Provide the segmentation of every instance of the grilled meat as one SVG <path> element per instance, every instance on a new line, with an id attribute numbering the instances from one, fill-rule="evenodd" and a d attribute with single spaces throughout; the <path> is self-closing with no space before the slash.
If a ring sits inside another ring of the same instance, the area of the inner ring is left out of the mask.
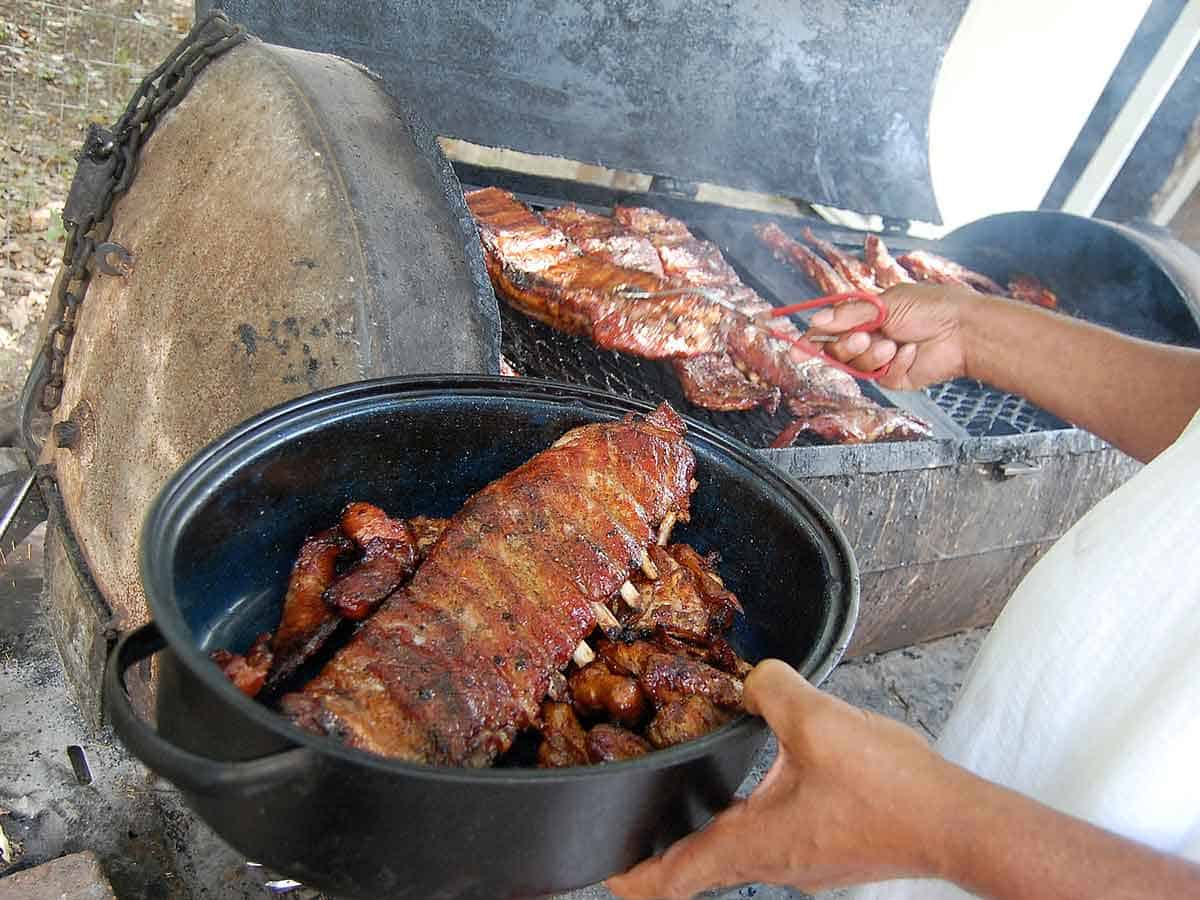
<path id="1" fill-rule="evenodd" d="M 695 245 L 706 244 L 700 251 L 709 272 L 720 271 L 732 279 L 731 288 L 739 287 L 736 277 L 714 246 L 688 237 L 680 238 L 670 235 L 670 224 L 678 221 L 658 214 L 653 223 L 668 228 L 668 233 L 653 231 L 646 235 L 629 229 L 616 220 L 569 205 L 543 213 L 547 221 L 560 228 L 586 253 L 616 264 L 658 276 L 669 275 L 676 286 L 697 285 L 712 286 L 712 277 L 696 277 L 686 266 L 687 256 L 670 251 L 671 241 L 681 240 Z M 671 361 L 688 402 L 703 408 L 720 411 L 748 410 L 762 405 L 773 413 L 778 406 L 779 392 L 770 386 L 756 383 L 747 378 L 724 352 L 719 351 Z M 633 216 L 634 224 L 645 224 L 645 217 Z M 667 260 L 674 266 L 669 273 L 664 273 L 664 264 Z M 749 288 L 737 294 L 743 298 Z M 730 290 L 730 300 L 736 291 Z"/>
<path id="2" fill-rule="evenodd" d="M 675 239 L 658 234 L 650 234 L 648 238 L 656 249 L 666 276 L 679 278 L 691 285 L 709 287 L 740 287 L 741 282 L 736 273 L 726 261 L 717 246 L 710 242 L 692 238 Z"/>
<path id="3" fill-rule="evenodd" d="M 751 665 L 741 658 L 730 644 L 721 637 L 713 638 L 703 644 L 692 644 L 675 638 L 660 630 L 654 634 L 652 642 L 666 652 L 689 657 L 705 662 L 714 667 L 735 676 L 740 679 L 744 679 L 752 669 Z"/>
<path id="4" fill-rule="evenodd" d="M 467 203 L 476 221 L 490 270 L 493 258 L 519 272 L 538 272 L 579 255 L 581 251 L 569 241 L 562 231 L 548 226 L 526 206 L 515 199 L 511 193 L 495 188 L 488 188 L 466 194 Z"/>
<path id="5" fill-rule="evenodd" d="M 628 643 L 604 641 L 597 652 L 612 671 L 629 675 L 637 679 L 639 685 L 659 708 L 672 701 L 693 694 L 705 696 L 717 706 L 736 710 L 741 708 L 742 684 L 738 678 L 705 663 L 685 655 L 667 652 L 652 642 L 640 640 Z"/>
<path id="6" fill-rule="evenodd" d="M 567 333 L 589 335 L 598 346 L 648 358 L 668 358 L 712 352 L 720 347 L 721 308 L 694 294 L 635 300 L 622 295 L 623 287 L 652 293 L 670 288 L 670 283 L 654 275 L 619 266 L 581 253 L 563 232 L 544 223 L 510 193 L 490 188 L 467 194 L 467 202 L 477 222 L 490 277 L 504 298 L 522 312 Z"/>
<path id="7" fill-rule="evenodd" d="M 552 768 L 585 765 L 589 763 L 588 737 L 569 703 L 547 702 L 542 705 L 540 730 L 543 738 L 538 748 L 538 763 L 540 768 Z"/>
<path id="8" fill-rule="evenodd" d="M 770 415 L 778 410 L 781 394 L 778 388 L 764 382 L 756 376 L 752 379 L 742 373 L 727 352 L 715 352 L 671 361 L 687 401 L 705 409 L 724 412 L 749 410 L 762 406 Z"/>
<path id="9" fill-rule="evenodd" d="M 508 360 L 502 355 L 500 355 L 499 366 L 500 374 L 509 377 L 518 377 L 519 374 Z"/>
<path id="10" fill-rule="evenodd" d="M 423 560 L 427 554 L 429 550 L 441 535 L 449 523 L 450 519 L 428 517 L 417 515 L 405 520 L 413 535 L 419 558 Z"/>
<path id="11" fill-rule="evenodd" d="M 711 290 L 718 289 L 727 301 L 748 317 L 769 309 L 770 304 L 744 285 L 715 245 L 691 237 L 683 222 L 661 214 L 652 217 L 643 209 L 630 219 L 643 227 L 654 228 L 647 233 L 658 253 L 665 273 L 675 282 Z M 779 389 L 757 377 L 749 378 L 738 366 L 730 354 L 719 352 L 672 361 L 672 365 L 687 400 L 699 407 L 727 412 L 763 407 L 773 414 L 779 407 Z M 726 321 L 726 331 L 746 328 L 743 323 Z"/>
<path id="12" fill-rule="evenodd" d="M 1012 275 L 1008 282 L 1008 294 L 1013 298 L 1049 309 L 1056 309 L 1058 304 L 1057 296 L 1034 276 L 1022 273 Z"/>
<path id="13" fill-rule="evenodd" d="M 613 211 L 613 218 L 620 224 L 631 231 L 648 235 L 654 235 L 677 239 L 692 239 L 693 235 L 682 221 L 651 208 L 639 207 L 616 206 Z"/>
<path id="14" fill-rule="evenodd" d="M 248 696 L 255 697 L 265 685 L 273 662 L 273 656 L 270 644 L 272 634 L 264 633 L 259 636 L 244 655 L 222 650 L 212 651 L 211 658 L 238 689 Z"/>
<path id="15" fill-rule="evenodd" d="M 646 735 L 653 747 L 661 749 L 701 737 L 732 720 L 730 712 L 720 709 L 704 696 L 693 694 L 670 701 L 660 708 L 646 730 Z"/>
<path id="16" fill-rule="evenodd" d="M 595 726 L 588 732 L 586 742 L 589 760 L 594 763 L 612 762 L 636 758 L 652 751 L 653 747 L 643 738 L 633 732 L 615 725 L 601 723 Z"/>
<path id="17" fill-rule="evenodd" d="M 1003 287 L 988 277 L 935 254 L 925 251 L 917 250 L 899 257 L 898 261 L 917 281 L 944 284 L 952 284 L 968 287 L 979 292 L 1002 296 L 1006 293 Z"/>
<path id="18" fill-rule="evenodd" d="M 676 562 L 691 572 L 695 577 L 705 604 L 718 620 L 718 628 L 723 632 L 732 626 L 734 615 L 743 611 L 740 603 L 734 594 L 726 589 L 723 581 L 717 572 L 716 564 L 719 556 L 714 552 L 703 556 L 691 546 L 684 543 L 670 544 L 666 549 Z"/>
<path id="19" fill-rule="evenodd" d="M 597 257 L 615 265 L 644 272 L 660 277 L 664 275 L 658 252 L 648 238 L 628 230 L 612 219 L 569 204 L 562 207 L 544 212 L 542 217 L 551 225 L 562 230 L 567 237 L 586 254 Z"/>
<path id="20" fill-rule="evenodd" d="M 869 234 L 864 239 L 864 258 L 871 270 L 878 287 L 885 290 L 897 284 L 906 283 L 912 283 L 913 279 L 903 267 L 892 256 L 882 239 L 878 235 Z"/>
<path id="21" fill-rule="evenodd" d="M 723 314 L 721 308 L 695 295 L 678 295 L 670 297 L 623 301 L 610 309 L 592 327 L 593 339 L 599 346 L 651 359 L 681 357 L 713 352 L 722 346 L 720 325 Z M 606 279 L 604 289 L 611 291 L 621 282 L 622 274 L 630 271 L 612 267 L 612 272 L 600 276 Z"/>
<path id="22" fill-rule="evenodd" d="M 790 447 L 801 434 L 811 434 L 828 443 L 850 444 L 874 442 L 916 440 L 931 437 L 933 432 L 927 423 L 899 409 L 882 407 L 865 398 L 855 400 L 842 398 L 832 402 L 810 397 L 788 399 L 789 410 L 797 417 L 772 443 L 773 448 Z"/>
<path id="23" fill-rule="evenodd" d="M 773 252 L 777 259 L 786 264 L 798 269 L 805 274 L 826 294 L 843 293 L 854 289 L 850 283 L 827 263 L 807 248 L 787 235 L 778 225 L 773 222 L 753 227 L 754 232 Z"/>
<path id="24" fill-rule="evenodd" d="M 763 383 L 776 387 L 786 396 L 814 393 L 831 396 L 857 396 L 861 393 L 852 377 L 815 359 L 797 361 L 793 359 L 789 342 L 772 337 L 766 329 L 732 321 L 725 327 L 725 344 L 730 362 L 713 360 L 711 366 L 724 369 L 731 362 L 741 371 L 751 372 Z M 657 211 L 640 208 L 617 207 L 613 214 L 639 224 L 660 249 L 671 246 L 673 241 L 695 241 L 682 223 Z M 702 381 L 707 363 L 688 362 L 675 364 L 686 392 L 691 389 L 714 404 L 707 408 L 724 408 L 719 398 L 725 390 L 741 401 L 759 393 L 731 378 L 723 379 L 720 386 Z M 753 316 L 770 308 L 769 304 L 737 279 L 736 273 L 726 267 L 725 281 L 717 285 L 744 315 Z M 692 277 L 680 257 L 663 256 L 666 273 L 681 280 Z M 800 332 L 789 319 L 770 322 L 769 329 L 781 335 L 796 336 Z M 775 225 L 765 228 L 769 235 L 775 233 L 812 257 L 808 250 L 790 239 Z M 764 406 L 773 411 L 772 404 L 777 402 L 773 395 L 764 395 Z M 697 276 L 701 283 L 713 274 L 711 268 L 708 274 Z M 815 263 L 828 269 L 823 262 L 814 256 Z M 829 274 L 835 279 L 839 277 L 829 268 Z M 715 245 L 707 244 L 718 255 Z M 747 408 L 731 404 L 728 408 Z"/>
<path id="25" fill-rule="evenodd" d="M 803 231 L 803 238 L 817 250 L 839 275 L 855 289 L 877 294 L 880 289 L 873 276 L 872 271 L 868 264 L 839 250 L 831 243 L 817 238 L 807 226 Z"/>
<path id="26" fill-rule="evenodd" d="M 634 727 L 644 719 L 649 707 L 647 698 L 633 677 L 614 673 L 603 660 L 598 659 L 568 676 L 568 685 L 575 709 L 580 715 L 592 717 L 600 713 L 625 726 Z"/>
<path id="27" fill-rule="evenodd" d="M 785 396 L 805 396 L 814 394 L 826 397 L 860 397 L 861 392 L 853 377 L 824 363 L 816 357 L 798 360 L 793 358 L 791 343 L 771 335 L 769 331 L 761 328 L 743 327 L 729 330 L 726 338 L 730 354 L 741 364 L 755 373 L 764 381 L 778 387 Z M 774 322 L 769 327 L 775 329 Z"/>
<path id="28" fill-rule="evenodd" d="M 624 216 L 632 228 L 639 228 L 656 249 L 664 272 L 674 283 L 720 291 L 724 299 L 746 315 L 752 316 L 770 308 L 769 304 L 743 284 L 714 244 L 693 238 L 683 222 L 647 208 L 616 207 L 614 217 Z M 747 377 L 727 352 L 718 352 L 676 360 L 672 364 L 688 401 L 703 408 L 719 411 L 742 411 L 762 406 L 772 415 L 778 407 L 780 392 L 772 385 L 763 383 L 759 376 Z M 725 329 L 745 327 L 742 323 L 726 322 Z"/>
<path id="29" fill-rule="evenodd" d="M 391 757 L 449 765 L 485 765 L 510 746 L 517 731 L 534 723 L 553 671 L 564 668 L 577 644 L 597 624 L 592 605 L 613 596 L 654 539 L 656 524 L 671 512 L 686 519 L 694 462 L 680 418 L 665 405 L 649 416 L 575 428 L 549 449 L 477 493 L 450 522 L 409 584 L 392 595 L 303 690 L 283 697 L 282 709 L 305 729 L 341 737 L 347 744 Z M 642 676 L 656 691 L 687 678 L 663 662 Z"/>
<path id="30" fill-rule="evenodd" d="M 362 620 L 415 571 L 419 558 L 416 537 L 407 523 L 390 517 L 381 509 L 368 503 L 356 502 L 346 506 L 341 518 L 341 531 L 355 542 L 363 552 L 362 558 L 330 586 L 323 597 L 329 607 L 344 617 L 356 621 Z"/>
<path id="31" fill-rule="evenodd" d="M 325 603 L 324 594 L 334 580 L 338 560 L 354 548 L 337 527 L 320 533 L 308 539 L 302 546 L 292 570 L 283 602 L 281 620 L 271 640 L 271 651 L 273 656 L 268 681 L 274 687 L 288 678 L 323 645 L 340 623 L 340 616 Z"/>
<path id="32" fill-rule="evenodd" d="M 627 631 L 648 635 L 661 632 L 678 639 L 703 645 L 719 638 L 733 624 L 734 615 L 742 609 L 735 596 L 713 581 L 703 559 L 689 545 L 677 544 L 668 548 L 652 546 L 648 552 L 659 577 L 653 580 L 639 578 L 642 611 L 627 626 Z"/>

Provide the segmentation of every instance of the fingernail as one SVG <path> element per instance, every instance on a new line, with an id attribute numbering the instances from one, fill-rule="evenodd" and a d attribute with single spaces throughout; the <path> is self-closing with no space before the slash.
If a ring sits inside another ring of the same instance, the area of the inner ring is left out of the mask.
<path id="1" fill-rule="evenodd" d="M 859 332 L 848 337 L 845 341 L 845 346 L 848 351 L 852 353 L 860 353 L 866 350 L 870 344 L 870 338 L 864 333 Z"/>
<path id="2" fill-rule="evenodd" d="M 823 326 L 831 324 L 834 319 L 834 312 L 831 310 L 822 310 L 814 315 L 811 320 L 811 324 L 815 326 Z"/>

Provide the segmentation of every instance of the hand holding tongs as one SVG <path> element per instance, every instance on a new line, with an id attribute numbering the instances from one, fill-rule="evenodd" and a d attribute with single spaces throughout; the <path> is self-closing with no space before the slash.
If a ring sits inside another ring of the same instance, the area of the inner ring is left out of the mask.
<path id="1" fill-rule="evenodd" d="M 622 295 L 635 299 L 643 299 L 671 295 L 697 295 L 717 304 L 738 316 L 752 326 L 765 330 L 777 339 L 790 343 L 809 355 L 821 359 L 824 363 L 860 379 L 877 380 L 886 375 L 890 367 L 889 363 L 869 373 L 853 368 L 826 354 L 816 343 L 836 341 L 840 336 L 821 336 L 814 339 L 779 333 L 767 326 L 763 319 L 783 317 L 800 311 L 857 300 L 869 303 L 877 309 L 877 315 L 873 320 L 850 329 L 844 333 L 877 332 L 888 318 L 888 308 L 877 294 L 857 290 L 822 296 L 809 300 L 767 310 L 753 316 L 744 313 L 717 291 L 701 287 L 683 287 L 657 291 L 645 291 L 629 288 L 621 290 Z"/>

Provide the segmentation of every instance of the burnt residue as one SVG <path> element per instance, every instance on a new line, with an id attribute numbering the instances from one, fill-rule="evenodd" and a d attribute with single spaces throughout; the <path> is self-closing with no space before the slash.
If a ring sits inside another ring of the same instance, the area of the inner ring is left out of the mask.
<path id="1" fill-rule="evenodd" d="M 237 335 L 243 346 L 247 355 L 254 355 L 257 351 L 257 331 L 252 325 L 244 323 L 237 327 L 236 331 Z"/>
<path id="2" fill-rule="evenodd" d="M 705 0 L 685 4 L 581 3 L 558 0 L 516 5 L 498 0 L 453 5 L 454 15 L 432 15 L 427 5 L 404 0 L 365 5 L 339 0 L 299 0 L 284 18 L 266 0 L 227 0 L 222 8 L 265 40 L 347 56 L 378 71 L 393 92 L 407 98 L 438 134 L 631 170 L 800 197 L 837 206 L 929 220 L 938 218 L 927 161 L 927 121 L 940 62 L 968 3 L 962 0 L 931 4 L 910 0 L 847 4 L 733 3 Z"/>

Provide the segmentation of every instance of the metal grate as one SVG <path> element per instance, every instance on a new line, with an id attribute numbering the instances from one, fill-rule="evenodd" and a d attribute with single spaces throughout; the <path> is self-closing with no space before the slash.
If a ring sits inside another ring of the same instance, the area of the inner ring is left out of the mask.
<path id="1" fill-rule="evenodd" d="M 978 381 L 970 379 L 960 379 L 926 389 L 927 393 L 958 424 L 964 427 L 971 436 L 1001 436 L 1071 428 L 1072 426 L 1018 396 L 999 392 Z"/>
<path id="2" fill-rule="evenodd" d="M 520 375 L 555 380 L 589 387 L 623 397 L 654 403 L 666 401 L 695 418 L 756 448 L 765 448 L 792 419 L 783 407 L 773 416 L 762 410 L 732 413 L 713 412 L 693 406 L 686 401 L 670 364 L 643 359 L 596 347 L 589 339 L 564 334 L 522 314 L 501 301 L 502 353 Z"/>

